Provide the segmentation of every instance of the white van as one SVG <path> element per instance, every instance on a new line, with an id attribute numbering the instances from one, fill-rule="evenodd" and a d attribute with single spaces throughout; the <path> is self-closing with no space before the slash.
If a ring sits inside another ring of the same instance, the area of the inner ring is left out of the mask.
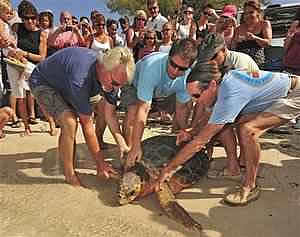
<path id="1" fill-rule="evenodd" d="M 270 1 L 264 11 L 265 18 L 271 22 L 272 28 L 272 33 L 273 37 L 272 42 L 272 46 L 278 46 L 283 47 L 284 40 L 291 23 L 292 23 L 295 17 L 296 13 L 300 7 L 300 1 L 298 0 L 272 0 L 274 1 Z"/>

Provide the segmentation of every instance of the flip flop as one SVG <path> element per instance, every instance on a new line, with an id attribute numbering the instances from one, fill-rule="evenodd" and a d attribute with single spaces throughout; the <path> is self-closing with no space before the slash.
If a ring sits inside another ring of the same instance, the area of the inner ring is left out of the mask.
<path id="1" fill-rule="evenodd" d="M 226 195 L 223 200 L 224 203 L 229 205 L 232 206 L 245 206 L 247 205 L 251 202 L 256 201 L 259 197 L 261 192 L 259 187 L 258 186 L 254 186 L 256 187 L 252 189 L 248 192 L 242 187 L 240 187 L 232 192 Z"/>

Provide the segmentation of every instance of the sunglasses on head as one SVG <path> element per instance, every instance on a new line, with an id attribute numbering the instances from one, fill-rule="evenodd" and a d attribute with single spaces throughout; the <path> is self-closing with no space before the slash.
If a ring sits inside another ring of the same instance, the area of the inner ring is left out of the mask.
<path id="1" fill-rule="evenodd" d="M 36 16 L 24 16 L 23 19 L 26 20 L 36 20 Z"/>
<path id="2" fill-rule="evenodd" d="M 178 69 L 178 70 L 183 72 L 189 69 L 189 67 L 185 67 L 178 65 L 170 58 L 169 59 L 169 63 L 174 69 Z"/>

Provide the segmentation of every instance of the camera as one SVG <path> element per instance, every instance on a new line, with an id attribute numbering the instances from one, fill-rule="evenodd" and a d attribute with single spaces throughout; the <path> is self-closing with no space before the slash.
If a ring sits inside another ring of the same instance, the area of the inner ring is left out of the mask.
<path id="1" fill-rule="evenodd" d="M 65 27 L 65 31 L 72 31 L 73 29 L 73 27 L 68 25 Z"/>

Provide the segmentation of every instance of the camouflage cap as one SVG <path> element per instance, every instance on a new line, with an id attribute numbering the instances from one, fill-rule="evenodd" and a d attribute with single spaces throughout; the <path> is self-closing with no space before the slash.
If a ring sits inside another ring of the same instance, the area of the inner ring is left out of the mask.
<path id="1" fill-rule="evenodd" d="M 219 51 L 226 47 L 225 41 L 222 35 L 214 33 L 211 33 L 207 34 L 201 43 L 198 47 L 198 54 L 197 61 L 199 62 L 203 62 L 211 60 Z"/>

